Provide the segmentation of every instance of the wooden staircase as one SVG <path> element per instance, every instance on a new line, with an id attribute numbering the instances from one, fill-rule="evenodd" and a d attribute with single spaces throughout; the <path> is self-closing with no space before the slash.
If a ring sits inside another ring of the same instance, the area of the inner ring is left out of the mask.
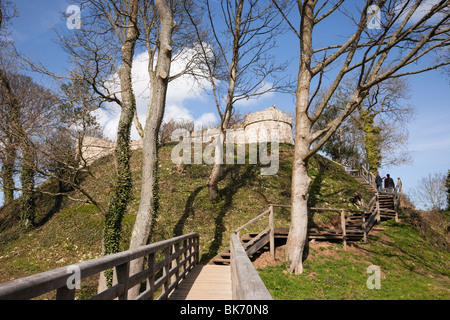
<path id="1" fill-rule="evenodd" d="M 335 229 L 319 227 L 311 227 L 308 234 L 309 240 L 315 239 L 328 241 L 337 240 L 342 240 L 345 248 L 347 241 L 358 241 L 362 239 L 366 241 L 367 235 L 375 224 L 381 222 L 381 220 L 394 219 L 398 222 L 398 217 L 397 212 L 399 200 L 399 196 L 395 194 L 391 194 L 383 192 L 378 192 L 374 184 L 374 177 L 364 169 L 363 173 L 354 177 L 366 190 L 374 195 L 369 203 L 364 210 L 333 209 L 325 208 L 309 208 L 309 210 L 326 211 L 335 211 L 340 213 L 341 217 L 341 227 Z M 269 214 L 269 227 L 259 233 L 247 233 L 239 238 L 248 256 L 251 256 L 266 246 L 270 243 L 270 250 L 274 256 L 274 245 L 275 239 L 287 239 L 290 228 L 274 227 L 274 222 L 273 211 L 274 207 L 291 207 L 287 205 L 270 204 L 269 209 L 251 220 L 236 230 L 235 233 L 239 234 L 239 231 L 261 218 Z M 221 265 L 230 265 L 230 248 L 226 248 L 212 259 L 208 264 Z"/>
<path id="2" fill-rule="evenodd" d="M 263 233 L 248 233 L 240 237 L 241 242 L 248 256 L 251 256 L 265 246 L 270 240 L 269 230 L 265 229 Z M 230 247 L 228 247 L 218 254 L 212 259 L 210 260 L 208 264 L 221 265 L 230 265 L 231 260 Z"/>
<path id="3" fill-rule="evenodd" d="M 379 205 L 380 209 L 395 210 L 395 206 L 394 195 L 385 193 L 379 193 Z"/>
<path id="4" fill-rule="evenodd" d="M 375 186 L 367 181 L 364 177 L 358 176 L 353 177 L 366 189 L 369 193 L 374 194 L 378 191 L 377 190 Z"/>

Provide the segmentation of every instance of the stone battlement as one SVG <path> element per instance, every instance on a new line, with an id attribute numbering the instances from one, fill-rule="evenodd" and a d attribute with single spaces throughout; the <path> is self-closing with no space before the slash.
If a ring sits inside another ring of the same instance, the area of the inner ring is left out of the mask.
<path id="1" fill-rule="evenodd" d="M 87 165 L 91 165 L 95 161 L 105 156 L 113 153 L 117 143 L 111 141 L 99 138 L 92 137 L 86 136 L 83 140 L 83 144 L 81 148 L 82 157 L 86 162 Z M 137 141 L 131 141 L 130 148 L 131 150 L 135 150 L 142 149 L 142 139 Z"/>
<path id="2" fill-rule="evenodd" d="M 240 135 L 243 133 L 245 137 L 245 143 L 271 142 L 271 130 L 278 130 L 278 143 L 293 143 L 292 124 L 292 119 L 282 111 L 277 109 L 274 104 L 273 106 L 264 110 L 246 115 L 243 124 L 238 126 L 242 129 L 233 132 L 236 135 Z M 116 143 L 108 140 L 88 136 L 83 138 L 83 144 L 81 148 L 82 155 L 87 165 L 91 165 L 94 161 L 114 152 Z M 143 145 L 142 139 L 137 141 L 131 141 L 130 150 L 135 150 L 142 149 Z M 218 133 L 211 128 L 207 134 L 203 133 L 203 140 L 210 135 L 214 136 Z M 196 136 L 194 132 L 192 136 L 194 142 Z M 236 136 L 236 141 L 240 141 L 240 137 Z M 232 142 L 235 137 L 230 137 Z M 211 141 L 211 139 L 206 139 L 206 141 Z"/>
<path id="3" fill-rule="evenodd" d="M 278 143 L 293 143 L 292 124 L 292 119 L 281 110 L 276 109 L 275 104 L 273 106 L 264 110 L 246 115 L 244 121 L 244 130 L 246 137 L 246 143 L 266 142 L 270 141 L 270 135 L 261 134 L 261 130 L 271 131 L 272 130 L 278 130 Z"/>

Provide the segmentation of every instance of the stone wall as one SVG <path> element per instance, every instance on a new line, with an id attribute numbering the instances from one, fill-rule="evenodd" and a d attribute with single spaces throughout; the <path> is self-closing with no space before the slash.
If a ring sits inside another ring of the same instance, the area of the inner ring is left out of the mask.
<path id="1" fill-rule="evenodd" d="M 267 142 L 272 141 L 275 136 L 273 134 L 276 129 L 279 136 L 277 138 L 279 143 L 293 143 L 292 124 L 292 119 L 279 109 L 276 109 L 275 105 L 265 110 L 249 114 L 245 118 L 243 124 L 239 124 L 227 131 L 227 141 L 234 141 L 234 143 L 248 143 Z M 85 137 L 83 141 L 83 145 L 81 149 L 82 154 L 88 165 L 92 164 L 96 160 L 114 152 L 116 144 L 117 143 L 103 139 L 91 137 Z M 201 133 L 201 140 L 205 143 L 210 143 L 218 134 L 218 128 L 214 129 L 204 130 Z M 137 141 L 131 141 L 130 150 L 142 149 L 142 139 Z M 194 143 L 199 140 L 199 132 L 191 132 L 191 142 Z"/>
<path id="2" fill-rule="evenodd" d="M 292 124 L 292 119 L 281 110 L 276 109 L 275 104 L 273 106 L 265 110 L 249 114 L 244 118 L 244 130 L 246 138 L 246 143 L 266 142 L 271 141 L 271 134 L 274 130 L 278 130 L 278 143 L 293 143 Z"/>
<path id="3" fill-rule="evenodd" d="M 112 153 L 113 153 L 116 145 L 116 143 L 111 141 L 99 138 L 85 136 L 83 140 L 83 144 L 81 148 L 82 156 L 85 161 L 87 165 L 91 165 L 94 161 Z M 142 149 L 142 139 L 137 141 L 131 141 L 130 145 L 130 149 L 133 150 Z"/>

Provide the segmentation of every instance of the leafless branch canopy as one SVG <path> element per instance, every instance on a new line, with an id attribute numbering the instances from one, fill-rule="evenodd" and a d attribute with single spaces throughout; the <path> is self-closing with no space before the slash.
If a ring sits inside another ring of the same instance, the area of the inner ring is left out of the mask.
<path id="1" fill-rule="evenodd" d="M 426 0 L 406 1 L 381 0 L 359 2 L 360 6 L 355 11 L 355 7 L 342 1 L 298 1 L 299 14 L 303 22 L 295 30 L 294 34 L 299 38 L 301 46 L 301 63 L 311 76 L 311 80 L 318 76 L 317 85 L 308 103 L 304 105 L 301 111 L 307 113 L 310 124 L 314 124 L 323 112 L 331 98 L 344 79 L 357 77 L 354 94 L 340 114 L 324 128 L 312 134 L 310 143 L 315 145 L 311 149 L 310 155 L 314 154 L 345 119 L 368 94 L 371 88 L 388 79 L 418 74 L 450 64 L 449 59 L 429 59 L 430 55 L 438 53 L 440 49 L 449 47 L 450 41 L 449 11 L 448 13 L 449 0 L 436 1 L 432 7 L 425 6 Z M 345 19 L 353 24 L 353 33 L 347 36 L 343 43 L 319 47 L 314 47 L 311 39 L 313 30 L 320 27 L 322 22 L 334 16 L 341 21 Z M 313 110 L 310 106 L 324 83 L 322 79 L 323 74 L 332 70 L 336 73 L 321 100 Z M 381 18 L 378 28 L 368 29 L 369 21 L 375 16 L 369 10 L 374 5 L 379 6 Z M 290 28 L 295 29 L 291 11 L 285 11 L 283 16 Z M 272 0 L 276 4 L 280 1 Z"/>

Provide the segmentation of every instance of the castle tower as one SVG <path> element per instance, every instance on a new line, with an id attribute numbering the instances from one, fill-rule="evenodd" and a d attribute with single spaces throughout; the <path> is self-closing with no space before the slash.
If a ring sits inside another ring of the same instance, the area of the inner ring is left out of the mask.
<path id="1" fill-rule="evenodd" d="M 286 143 L 293 144 L 292 119 L 282 111 L 277 109 L 275 105 L 264 110 L 246 115 L 244 122 L 244 129 L 247 143 L 253 143 L 266 141 L 270 141 L 270 130 L 278 130 L 279 143 Z M 262 128 L 268 131 L 269 135 L 261 134 L 261 133 Z"/>

